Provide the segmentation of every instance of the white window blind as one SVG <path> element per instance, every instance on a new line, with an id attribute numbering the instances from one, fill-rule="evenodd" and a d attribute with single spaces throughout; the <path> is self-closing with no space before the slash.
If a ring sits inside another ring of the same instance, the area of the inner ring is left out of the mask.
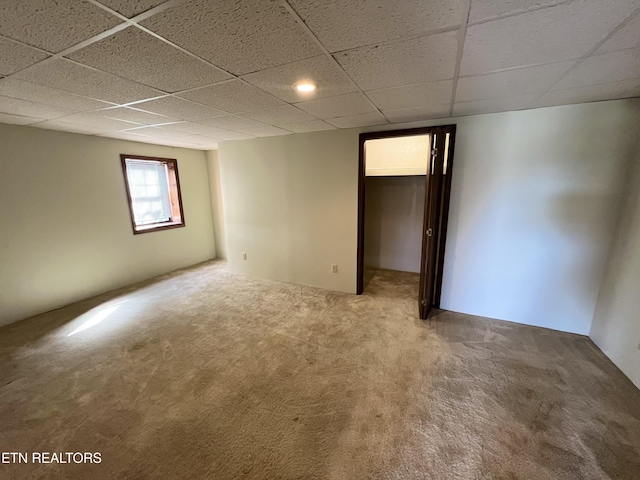
<path id="1" fill-rule="evenodd" d="M 126 159 L 127 177 L 131 196 L 135 225 L 145 225 L 155 223 L 167 222 L 171 220 L 171 208 L 169 190 L 167 165 L 161 162 Z"/>
<path id="2" fill-rule="evenodd" d="M 431 136 L 427 134 L 366 140 L 365 144 L 366 176 L 394 176 L 417 175 L 426 175 L 430 158 L 431 142 Z"/>

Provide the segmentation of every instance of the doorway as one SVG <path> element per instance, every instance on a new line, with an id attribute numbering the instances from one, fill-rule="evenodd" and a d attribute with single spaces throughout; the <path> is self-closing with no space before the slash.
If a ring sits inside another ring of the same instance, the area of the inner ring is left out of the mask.
<path id="1" fill-rule="evenodd" d="M 407 271 L 419 271 L 419 288 L 416 296 L 420 318 L 426 319 L 432 307 L 439 308 L 440 304 L 455 138 L 455 125 L 441 126 L 360 134 L 359 153 L 359 181 L 357 267 L 357 294 L 362 294 L 365 287 L 365 257 L 368 264 L 384 268 L 397 269 Z M 371 236 L 372 229 L 394 241 L 385 245 L 381 238 L 378 243 Z M 391 200 L 385 207 L 386 216 L 380 217 L 375 216 L 381 205 Z M 400 259 L 398 249 L 409 248 Z M 370 225 L 372 218 L 376 218 L 377 226 Z M 375 205 L 371 199 L 377 198 Z M 378 249 L 372 252 L 372 246 Z M 367 226 L 367 211 L 369 222 Z"/>

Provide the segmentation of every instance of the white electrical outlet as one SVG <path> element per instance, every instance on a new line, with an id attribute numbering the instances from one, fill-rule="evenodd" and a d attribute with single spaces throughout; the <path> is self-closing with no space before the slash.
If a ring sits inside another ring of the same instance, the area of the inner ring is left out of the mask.
<path id="1" fill-rule="evenodd" d="M 243 260 L 247 260 L 247 253 L 243 252 L 242 254 L 242 258 Z"/>
<path id="2" fill-rule="evenodd" d="M 334 273 L 338 273 L 338 265 L 336 264 L 332 264 L 331 267 L 331 272 Z"/>

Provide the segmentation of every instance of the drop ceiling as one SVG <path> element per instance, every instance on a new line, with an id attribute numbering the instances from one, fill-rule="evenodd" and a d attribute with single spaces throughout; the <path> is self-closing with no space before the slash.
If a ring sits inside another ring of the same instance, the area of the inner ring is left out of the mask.
<path id="1" fill-rule="evenodd" d="M 640 0 L 243 0 L 214 2 L 207 0 L 5 0 L 0 3 L 0 122 L 181 147 L 211 149 L 222 141 L 384 124 L 640 96 Z M 301 93 L 292 89 L 293 83 L 309 79 L 319 86 L 314 93 Z"/>

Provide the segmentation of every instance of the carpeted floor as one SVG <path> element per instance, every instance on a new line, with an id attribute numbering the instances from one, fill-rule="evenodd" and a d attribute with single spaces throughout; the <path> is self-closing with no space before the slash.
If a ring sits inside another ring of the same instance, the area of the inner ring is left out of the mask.
<path id="1" fill-rule="evenodd" d="M 215 261 L 92 299 L 0 329 L 0 450 L 10 452 L 40 452 L 101 452 L 101 464 L 0 464 L 0 478 L 145 479 L 604 479 L 637 479 L 640 475 L 640 393 L 586 337 L 436 310 L 426 323 L 417 319 L 416 275 L 376 270 L 364 295 L 358 296 L 228 274 L 223 263 Z"/>

